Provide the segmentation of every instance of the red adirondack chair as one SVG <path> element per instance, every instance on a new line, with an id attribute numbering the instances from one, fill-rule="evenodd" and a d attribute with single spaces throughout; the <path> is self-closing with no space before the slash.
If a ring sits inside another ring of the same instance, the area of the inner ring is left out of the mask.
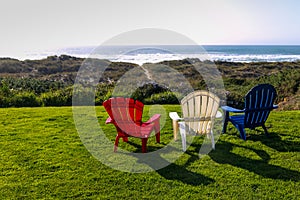
<path id="1" fill-rule="evenodd" d="M 128 137 L 136 137 L 141 138 L 142 142 L 142 151 L 143 153 L 147 152 L 147 141 L 151 133 L 154 129 L 156 136 L 156 142 L 160 143 L 160 114 L 156 114 L 151 117 L 147 122 L 142 122 L 142 117 L 144 105 L 143 103 L 137 100 L 130 98 L 119 97 L 115 97 L 107 100 L 102 103 L 110 117 L 106 120 L 106 124 L 112 123 L 116 127 L 117 133 L 114 150 L 116 152 L 118 147 L 119 139 L 122 138 L 124 142 L 128 142 Z"/>

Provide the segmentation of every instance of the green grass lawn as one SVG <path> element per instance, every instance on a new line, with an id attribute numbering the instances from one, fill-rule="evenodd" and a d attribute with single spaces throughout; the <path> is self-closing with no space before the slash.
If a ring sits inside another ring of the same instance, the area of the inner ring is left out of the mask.
<path id="1" fill-rule="evenodd" d="M 266 123 L 271 137 L 265 137 L 262 129 L 252 130 L 247 130 L 249 137 L 247 141 L 241 140 L 236 129 L 230 124 L 226 134 L 221 135 L 216 145 L 216 149 L 203 158 L 199 158 L 198 154 L 203 138 L 197 137 L 187 151 L 174 163 L 159 170 L 146 173 L 131 173 L 118 171 L 103 164 L 92 156 L 82 143 L 75 127 L 71 107 L 64 107 L 58 108 L 47 107 L 43 108 L 16 108 L 0 109 L 0 199 L 63 199 L 68 198 L 121 199 L 300 199 L 300 111 L 273 111 Z M 148 145 L 150 151 L 163 147 L 173 138 L 171 120 L 167 118 L 167 121 L 161 133 L 162 144 L 156 144 L 154 139 L 150 138 Z M 140 152 L 141 140 L 130 138 L 131 142 L 127 144 L 120 141 L 120 147 L 135 152 Z M 107 115 L 102 107 L 97 107 L 98 122 L 103 126 Z M 111 140 L 113 141 L 116 129 L 111 125 L 105 125 L 105 129 L 112 133 Z M 180 110 L 179 106 L 167 105 L 166 112 Z"/>

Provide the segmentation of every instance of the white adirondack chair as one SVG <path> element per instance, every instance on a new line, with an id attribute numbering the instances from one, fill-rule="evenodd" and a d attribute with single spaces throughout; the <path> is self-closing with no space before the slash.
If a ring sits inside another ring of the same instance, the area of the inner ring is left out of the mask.
<path id="1" fill-rule="evenodd" d="M 174 140 L 177 140 L 177 133 L 179 128 L 182 141 L 182 145 L 183 151 L 186 151 L 186 134 L 201 135 L 207 135 L 207 137 L 211 139 L 212 144 L 212 148 L 215 149 L 215 144 L 214 137 L 213 133 L 214 119 L 222 117 L 222 113 L 218 111 L 219 105 L 220 105 L 220 101 L 219 97 L 212 93 L 207 91 L 199 90 L 201 91 L 195 91 L 191 93 L 186 96 L 181 100 L 181 104 L 183 117 L 179 117 L 178 112 L 170 112 L 169 115 L 173 122 L 173 126 Z"/>

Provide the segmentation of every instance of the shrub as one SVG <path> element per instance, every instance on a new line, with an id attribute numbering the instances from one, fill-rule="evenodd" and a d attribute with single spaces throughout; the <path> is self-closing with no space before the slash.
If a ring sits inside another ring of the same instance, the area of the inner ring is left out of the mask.
<path id="1" fill-rule="evenodd" d="M 151 98 L 152 95 L 167 92 L 168 90 L 168 89 L 157 84 L 153 83 L 151 84 L 146 84 L 141 87 L 138 88 L 131 96 L 131 98 L 136 99 L 145 103 L 144 100 L 144 99 Z"/>
<path id="2" fill-rule="evenodd" d="M 102 83 L 98 84 L 95 94 L 95 105 L 102 105 L 103 102 L 108 99 L 112 96 L 112 92 L 114 87 L 114 84 L 109 84 Z"/>
<path id="3" fill-rule="evenodd" d="M 48 93 L 43 93 L 40 98 L 43 106 L 71 106 L 72 104 L 72 87 L 69 87 L 67 88 L 55 91 L 47 92 Z"/>
<path id="4" fill-rule="evenodd" d="M 35 94 L 31 92 L 21 92 L 16 94 L 10 99 L 9 100 L 8 104 L 10 104 L 10 106 L 19 107 L 36 107 L 41 106 L 41 103 Z"/>
<path id="5" fill-rule="evenodd" d="M 173 92 L 171 92 L 167 91 L 167 92 L 160 93 L 151 95 L 151 97 L 144 99 L 144 103 L 147 104 L 179 104 L 179 100 Z"/>

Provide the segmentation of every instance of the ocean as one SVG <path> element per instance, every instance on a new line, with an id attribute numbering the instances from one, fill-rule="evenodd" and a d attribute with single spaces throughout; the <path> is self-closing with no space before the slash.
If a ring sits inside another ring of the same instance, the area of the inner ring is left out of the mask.
<path id="1" fill-rule="evenodd" d="M 92 46 L 82 47 L 76 47 L 64 48 L 48 51 L 31 54 L 28 55 L 27 59 L 40 59 L 47 56 L 64 54 L 82 58 L 95 57 L 112 61 L 118 62 L 118 61 L 135 63 L 139 64 L 148 63 L 155 63 L 167 60 L 175 60 L 187 58 L 198 58 L 201 60 L 222 61 L 235 62 L 289 62 L 300 61 L 300 45 L 206 45 L 202 46 L 192 45 L 158 45 L 154 46 L 104 46 L 96 47 Z"/>

